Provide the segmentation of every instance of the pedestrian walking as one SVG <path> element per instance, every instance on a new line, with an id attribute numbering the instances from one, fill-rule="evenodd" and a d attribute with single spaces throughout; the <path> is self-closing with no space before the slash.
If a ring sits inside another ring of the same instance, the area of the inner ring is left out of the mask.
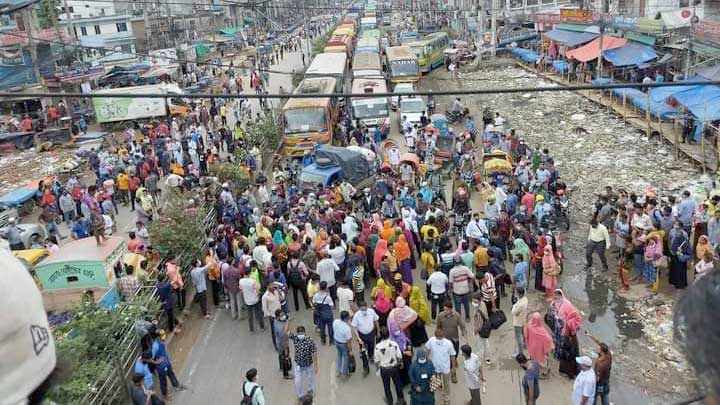
<path id="1" fill-rule="evenodd" d="M 453 294 L 453 298 L 455 306 L 455 310 L 459 313 L 461 312 L 461 304 L 465 310 L 465 320 L 470 321 L 470 299 L 469 295 L 472 290 L 475 279 L 475 274 L 467 267 L 463 264 L 459 254 L 454 259 L 455 265 L 450 271 L 448 276 L 450 289 Z"/>
<path id="2" fill-rule="evenodd" d="M 182 391 L 186 389 L 186 387 L 180 384 L 174 372 L 165 343 L 166 336 L 164 330 L 157 330 L 153 327 L 149 332 L 151 339 L 152 337 L 151 353 L 157 374 L 161 392 L 165 400 L 169 401 L 172 399 L 168 393 L 167 380 L 169 379 L 173 387 L 178 391 Z"/>
<path id="3" fill-rule="evenodd" d="M 380 341 L 375 347 L 373 358 L 376 365 L 379 369 L 383 385 L 385 400 L 386 405 L 391 405 L 395 404 L 404 405 L 405 403 L 401 384 L 399 380 L 400 366 L 403 361 L 403 355 L 397 343 L 390 339 L 389 330 L 385 327 L 380 327 L 379 332 Z M 397 402 L 393 402 L 393 397 L 391 389 L 391 380 L 395 387 Z"/>
<path id="4" fill-rule="evenodd" d="M 246 380 L 242 386 L 242 399 L 240 403 L 242 405 L 266 405 L 263 389 L 257 382 L 257 369 L 252 368 L 246 372 Z"/>
<path id="5" fill-rule="evenodd" d="M 540 395 L 540 365 L 537 361 L 528 359 L 524 354 L 518 354 L 515 358 L 517 362 L 525 371 L 522 381 L 523 392 L 526 405 L 535 405 Z"/>
<path id="6" fill-rule="evenodd" d="M 321 289 L 313 296 L 313 305 L 315 313 L 314 317 L 316 317 L 318 321 L 318 327 L 320 328 L 321 338 L 321 342 L 324 346 L 327 342 L 326 337 L 328 334 L 330 341 L 334 341 L 333 329 L 332 327 L 334 302 L 328 291 L 327 281 L 321 281 L 319 285 Z"/>
<path id="7" fill-rule="evenodd" d="M 467 405 L 481 405 L 481 397 L 480 393 L 482 384 L 485 380 L 483 374 L 480 360 L 478 356 L 472 352 L 470 345 L 465 344 L 461 348 L 463 355 L 463 366 L 466 380 L 466 384 L 470 392 L 471 399 Z"/>
<path id="8" fill-rule="evenodd" d="M 195 301 L 200 304 L 201 314 L 205 319 L 211 319 L 207 309 L 207 272 L 210 266 L 209 263 L 203 266 L 200 259 L 195 259 L 195 266 L 191 271 L 190 275 L 196 288 Z"/>
<path id="9" fill-rule="evenodd" d="M 369 367 L 369 357 L 374 354 L 376 339 L 376 333 L 379 328 L 379 317 L 373 309 L 368 307 L 366 301 L 360 301 L 358 310 L 353 316 L 351 323 L 356 335 L 360 349 L 360 355 L 363 366 L 363 377 L 367 376 L 370 372 Z"/>
<path id="10" fill-rule="evenodd" d="M 596 394 L 596 377 L 595 373 L 592 369 L 593 362 L 588 356 L 582 356 L 575 359 L 581 370 L 576 377 L 574 382 L 571 400 L 572 400 L 572 405 L 593 405 Z"/>
<path id="11" fill-rule="evenodd" d="M 421 348 L 416 351 L 416 358 L 410 367 L 409 373 L 410 383 L 410 405 L 434 405 L 435 402 L 433 393 L 430 385 L 431 379 L 435 372 L 432 362 L 428 361 L 425 350 Z"/>
<path id="12" fill-rule="evenodd" d="M 435 376 L 441 380 L 440 388 L 442 403 L 446 405 L 450 405 L 451 392 L 450 375 L 457 365 L 456 359 L 457 353 L 452 342 L 444 337 L 444 333 L 442 328 L 438 327 L 435 331 L 435 336 L 431 337 L 425 345 L 425 347 L 435 369 Z"/>
<path id="13" fill-rule="evenodd" d="M 318 373 L 317 348 L 312 338 L 306 335 L 306 331 L 304 326 L 298 326 L 295 334 L 290 334 L 289 338 L 293 343 L 295 350 L 295 382 L 296 394 L 300 402 L 306 395 L 311 395 L 314 390 L 313 385 L 314 374 Z"/>
<path id="14" fill-rule="evenodd" d="M 252 334 L 254 331 L 254 318 L 257 318 L 257 321 L 262 331 L 266 330 L 265 329 L 263 316 L 259 293 L 260 288 L 259 284 L 255 279 L 251 277 L 254 261 L 250 261 L 250 269 L 247 269 L 243 277 L 239 282 L 239 286 L 242 293 L 243 301 L 248 314 L 249 330 Z"/>
<path id="15" fill-rule="evenodd" d="M 436 328 L 442 331 L 443 338 L 451 342 L 453 346 L 454 358 L 455 360 L 459 351 L 459 345 L 460 331 L 464 337 L 466 334 L 466 325 L 459 313 L 454 310 L 452 304 L 446 301 L 444 310 L 438 315 Z M 447 371 L 451 374 L 452 383 L 457 383 L 457 378 L 454 364 L 452 369 Z M 435 365 L 437 370 L 437 365 Z"/>
<path id="16" fill-rule="evenodd" d="M 235 320 L 237 319 L 241 311 L 242 304 L 242 296 L 239 283 L 242 277 L 242 274 L 239 268 L 237 267 L 238 263 L 237 259 L 230 265 L 225 267 L 222 271 L 222 278 L 223 286 L 229 298 L 228 304 L 229 304 L 231 312 L 231 317 Z"/>
<path id="17" fill-rule="evenodd" d="M 586 251 L 586 268 L 592 267 L 593 263 L 593 254 L 597 254 L 601 261 L 604 270 L 608 270 L 607 260 L 605 254 L 605 250 L 610 248 L 611 244 L 609 234 L 605 225 L 598 223 L 597 219 L 592 219 L 590 222 L 590 227 Z"/>
<path id="18" fill-rule="evenodd" d="M 272 320 L 272 331 L 275 337 L 276 348 L 278 355 L 279 366 L 283 374 L 283 379 L 291 379 L 295 378 L 289 373 L 292 367 L 289 351 L 289 338 L 288 333 L 289 329 L 288 316 L 281 309 L 277 309 Z"/>
<path id="19" fill-rule="evenodd" d="M 346 311 L 341 311 L 340 318 L 333 321 L 332 327 L 334 340 L 337 353 L 336 360 L 336 366 L 337 376 L 341 378 L 348 378 L 350 375 L 349 369 L 350 357 L 352 354 L 352 331 L 349 323 L 350 317 L 349 313 Z"/>
<path id="20" fill-rule="evenodd" d="M 518 354 L 524 353 L 525 343 L 524 327 L 527 321 L 528 309 L 528 299 L 525 295 L 525 289 L 522 287 L 518 287 L 515 291 L 518 300 L 513 305 L 511 311 L 513 318 L 513 324 L 517 348 L 517 352 L 513 357 Z"/>

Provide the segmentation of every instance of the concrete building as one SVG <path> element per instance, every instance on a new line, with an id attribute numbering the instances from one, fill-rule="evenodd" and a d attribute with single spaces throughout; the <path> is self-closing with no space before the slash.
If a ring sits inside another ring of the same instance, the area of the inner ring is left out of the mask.
<path id="1" fill-rule="evenodd" d="M 78 40 L 81 46 L 88 47 L 83 50 L 84 54 L 88 59 L 92 59 L 112 53 L 132 53 L 136 51 L 135 42 L 135 36 L 132 31 L 131 16 L 126 14 L 124 15 L 104 15 L 92 16 L 76 19 L 72 18 L 72 30 L 67 20 L 60 21 L 60 25 L 66 27 Z"/>

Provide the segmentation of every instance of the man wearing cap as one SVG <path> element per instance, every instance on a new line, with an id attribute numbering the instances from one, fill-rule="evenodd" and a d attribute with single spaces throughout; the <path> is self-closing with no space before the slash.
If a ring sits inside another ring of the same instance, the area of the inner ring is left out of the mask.
<path id="1" fill-rule="evenodd" d="M 428 361 L 425 351 L 422 347 L 417 350 L 416 360 L 412 364 L 409 369 L 410 389 L 409 393 L 412 405 L 434 405 L 434 395 L 430 388 L 430 380 L 435 371 L 432 363 Z"/>
<path id="2" fill-rule="evenodd" d="M 579 357 L 576 357 L 576 361 L 582 370 L 575 379 L 573 387 L 572 398 L 572 405 L 593 405 L 596 393 L 596 376 L 592 368 L 592 360 L 586 356 Z"/>

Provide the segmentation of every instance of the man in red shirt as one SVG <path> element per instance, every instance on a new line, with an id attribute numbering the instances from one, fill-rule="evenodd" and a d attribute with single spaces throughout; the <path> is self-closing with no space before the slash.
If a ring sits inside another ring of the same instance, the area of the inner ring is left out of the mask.
<path id="1" fill-rule="evenodd" d="M 24 132 L 32 132 L 33 128 L 33 123 L 31 118 L 27 115 L 26 114 L 24 118 L 21 122 L 21 126 Z"/>
<path id="2" fill-rule="evenodd" d="M 128 179 L 128 188 L 130 196 L 131 207 L 131 211 L 135 211 L 136 192 L 139 187 L 141 183 L 140 179 L 133 174 L 132 173 Z"/>

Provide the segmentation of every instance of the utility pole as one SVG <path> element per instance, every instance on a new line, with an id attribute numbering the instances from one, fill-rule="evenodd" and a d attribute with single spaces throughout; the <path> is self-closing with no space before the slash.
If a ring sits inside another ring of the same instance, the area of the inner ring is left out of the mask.
<path id="1" fill-rule="evenodd" d="M 28 42 L 28 46 L 30 50 L 33 73 L 39 84 L 42 81 L 40 73 L 37 53 L 37 47 L 34 38 L 33 28 L 34 24 L 34 19 L 32 11 L 32 7 L 24 7 L 21 12 L 23 17 L 24 27 L 27 36 Z"/>
<path id="2" fill-rule="evenodd" d="M 597 62 L 597 78 L 603 77 L 602 76 L 602 63 L 603 43 L 603 39 L 605 28 L 605 22 L 606 21 L 602 20 L 600 21 L 600 25 L 599 32 L 600 30 L 599 43 L 599 52 Z"/>
<path id="3" fill-rule="evenodd" d="M 493 58 L 496 54 L 497 42 L 497 18 L 498 0 L 492 0 L 491 7 L 491 22 L 492 54 Z"/>
<path id="4" fill-rule="evenodd" d="M 70 12 L 67 0 L 63 0 L 63 7 L 65 8 L 67 23 L 68 31 L 70 36 L 73 40 L 77 41 L 77 36 L 75 31 L 75 27 L 72 16 L 72 13 Z"/>

